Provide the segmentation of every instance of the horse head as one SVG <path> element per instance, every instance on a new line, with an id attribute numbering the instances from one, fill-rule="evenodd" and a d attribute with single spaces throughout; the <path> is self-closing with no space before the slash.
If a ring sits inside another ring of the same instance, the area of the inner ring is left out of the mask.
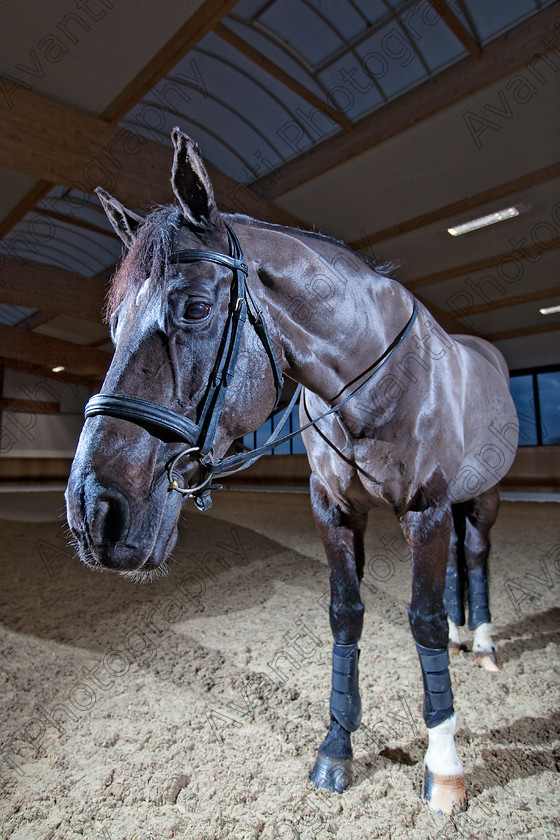
<path id="1" fill-rule="evenodd" d="M 165 562 L 175 543 L 182 496 L 171 491 L 169 463 L 177 463 L 171 475 L 183 488 L 196 485 L 204 468 L 204 459 L 221 458 L 235 439 L 259 427 L 275 405 L 275 386 L 270 359 L 254 330 L 241 330 L 237 321 L 245 318 L 245 303 L 240 298 L 239 283 L 256 279 L 256 263 L 245 266 L 239 255 L 231 254 L 233 233 L 217 209 L 212 185 L 196 145 L 176 128 L 172 134 L 175 150 L 171 182 L 178 204 L 157 208 L 144 219 L 128 210 L 102 189 L 97 192 L 111 223 L 128 250 L 112 282 L 107 309 L 115 351 L 99 397 L 93 399 L 78 444 L 66 492 L 68 522 L 83 562 L 94 568 L 108 568 L 142 579 L 165 569 Z M 188 436 L 164 429 L 166 423 L 146 419 L 146 411 L 132 411 L 137 406 L 175 419 Z"/>

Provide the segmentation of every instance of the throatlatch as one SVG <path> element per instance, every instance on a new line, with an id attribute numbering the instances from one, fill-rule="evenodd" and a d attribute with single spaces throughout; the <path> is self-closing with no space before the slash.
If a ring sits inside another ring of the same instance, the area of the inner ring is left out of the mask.
<path id="1" fill-rule="evenodd" d="M 449 657 L 447 648 L 435 649 L 428 648 L 416 643 L 421 665 L 424 687 L 424 704 L 423 715 L 428 728 L 434 727 L 450 717 L 454 713 L 452 693 L 448 668 L 449 662 Z"/>
<path id="2" fill-rule="evenodd" d="M 468 592 L 469 608 L 468 625 L 470 630 L 474 630 L 483 623 L 491 623 L 491 618 L 489 609 L 488 594 L 488 584 L 487 577 L 484 573 L 476 572 L 468 572 Z"/>
<path id="3" fill-rule="evenodd" d="M 332 670 L 332 689 L 330 703 L 331 714 L 347 731 L 352 732 L 359 727 L 361 720 L 361 702 L 358 684 L 358 670 L 359 650 L 357 644 L 344 645 L 335 643 L 333 647 Z"/>

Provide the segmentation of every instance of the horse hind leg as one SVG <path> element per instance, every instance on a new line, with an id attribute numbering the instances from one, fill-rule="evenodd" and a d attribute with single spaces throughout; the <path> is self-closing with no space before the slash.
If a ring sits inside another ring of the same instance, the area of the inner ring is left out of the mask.
<path id="1" fill-rule="evenodd" d="M 316 787 L 341 793 L 352 784 L 351 762 L 352 758 L 351 733 L 357 729 L 361 720 L 361 704 L 358 686 L 358 642 L 362 631 L 364 606 L 360 598 L 359 584 L 363 571 L 364 560 L 363 537 L 367 521 L 367 516 L 342 509 L 331 498 L 327 490 L 313 474 L 311 480 L 311 499 L 314 516 L 327 555 L 331 593 L 329 612 L 334 641 L 332 659 L 332 689 L 330 703 L 331 718 L 328 733 L 320 747 L 310 777 Z"/>
<path id="2" fill-rule="evenodd" d="M 454 741 L 456 722 L 448 666 L 448 624 L 444 601 L 444 595 L 450 536 L 452 526 L 451 507 L 447 498 L 447 486 L 443 475 L 436 471 L 424 490 L 423 499 L 416 509 L 410 510 L 399 519 L 412 554 L 412 596 L 409 612 L 410 624 L 420 661 L 424 686 L 424 717 L 428 730 L 429 742 L 424 761 L 424 798 L 433 810 L 447 814 L 453 814 L 466 809 L 467 805 L 462 764 L 457 753 Z"/>
<path id="3" fill-rule="evenodd" d="M 466 582 L 465 577 L 465 566 L 464 543 L 466 527 L 466 508 L 464 503 L 452 504 L 452 525 L 447 566 L 444 602 L 448 617 L 449 635 L 449 653 L 456 656 L 465 647 L 462 642 L 459 628 L 465 625 L 465 611 L 464 607 Z"/>
<path id="4" fill-rule="evenodd" d="M 499 507 L 499 498 L 498 489 L 494 487 L 480 496 L 466 503 L 465 559 L 468 581 L 469 629 L 474 631 L 473 648 L 476 664 L 488 671 L 499 671 L 496 648 L 491 636 L 491 619 L 488 594 L 488 559 L 490 548 L 489 532 L 496 520 Z"/>

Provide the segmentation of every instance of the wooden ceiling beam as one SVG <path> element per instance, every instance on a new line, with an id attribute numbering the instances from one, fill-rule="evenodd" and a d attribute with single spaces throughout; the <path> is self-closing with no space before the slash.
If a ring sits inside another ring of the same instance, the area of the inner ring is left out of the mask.
<path id="1" fill-rule="evenodd" d="M 101 377 L 105 375 L 111 360 L 111 354 L 98 349 L 66 341 L 31 331 L 0 325 L 0 356 L 9 359 L 35 364 L 39 358 L 44 366 L 52 368 L 61 365 L 73 373 L 77 373 L 81 375 Z"/>
<path id="2" fill-rule="evenodd" d="M 199 8 L 179 30 L 102 112 L 100 118 L 115 126 L 145 95 L 160 80 L 174 67 L 176 63 L 206 35 L 218 21 L 234 7 L 239 0 L 205 0 Z M 54 184 L 45 180 L 40 180 L 0 222 L 0 240 L 16 225 L 37 202 L 47 194 Z"/>
<path id="3" fill-rule="evenodd" d="M 45 197 L 53 185 L 49 181 L 39 180 L 33 187 L 8 213 L 4 218 L 0 220 L 0 239 L 3 239 L 15 225 L 19 223 L 24 216 L 34 208 L 37 203 Z"/>
<path id="4" fill-rule="evenodd" d="M 171 161 L 171 151 L 163 146 L 112 126 L 106 122 L 26 90 L 19 88 L 13 95 L 13 107 L 3 113 L 3 129 L 0 135 L 0 165 L 31 175 L 54 184 L 67 184 L 91 194 L 99 182 L 111 191 L 116 191 L 120 199 L 134 207 L 142 207 L 151 201 L 164 202 L 171 200 L 169 177 Z"/>
<path id="5" fill-rule="evenodd" d="M 554 3 L 497 38 L 488 45 L 479 59 L 465 58 L 390 102 L 355 123 L 353 132 L 326 139 L 275 170 L 278 178 L 267 193 L 267 199 L 273 200 L 306 182 L 368 150 L 506 76 L 529 62 L 536 56 L 555 48 L 560 39 L 560 3 Z"/>
<path id="6" fill-rule="evenodd" d="M 482 54 L 482 48 L 461 21 L 443 0 L 428 0 L 429 3 L 440 16 L 447 26 L 468 51 L 473 58 L 478 59 Z"/>
<path id="7" fill-rule="evenodd" d="M 13 325 L 20 329 L 32 330 L 52 320 L 57 317 L 58 313 L 38 310 L 30 315 L 22 319 Z"/>
<path id="8" fill-rule="evenodd" d="M 534 291 L 522 294 L 501 298 L 489 303 L 483 303 L 471 306 L 465 308 L 464 314 L 455 310 L 455 316 L 459 318 L 464 317 L 469 317 L 507 307 L 529 303 L 533 301 L 542 301 L 560 296 L 560 286 L 556 286 L 550 288 L 538 289 Z"/>
<path id="9" fill-rule="evenodd" d="M 0 135 L 0 165 L 33 175 L 51 183 L 68 184 L 91 194 L 99 183 L 116 195 L 123 203 L 135 208 L 144 208 L 157 203 L 169 203 L 174 199 L 170 184 L 170 175 L 173 156 L 172 148 L 137 135 L 128 130 L 112 126 L 106 122 L 20 88 L 13 95 L 13 107 L 3 113 L 3 129 Z M 207 167 L 213 184 L 218 204 L 225 211 L 246 213 L 274 223 L 301 226 L 302 222 L 290 213 L 274 206 L 254 190 L 237 183 L 209 163 Z"/>
<path id="10" fill-rule="evenodd" d="M 84 230 L 108 237 L 114 238 L 115 234 L 112 228 L 108 229 L 87 221 L 76 216 L 50 210 L 40 207 L 33 208 L 37 215 L 41 215 L 54 220 L 69 224 Z"/>
<path id="11" fill-rule="evenodd" d="M 0 303 L 31 308 L 68 315 L 97 323 L 101 321 L 105 299 L 106 287 L 100 282 L 79 276 L 70 271 L 58 267 L 27 261 L 23 266 L 18 260 L 6 258 L 1 272 Z"/>
<path id="12" fill-rule="evenodd" d="M 56 414 L 60 413 L 60 403 L 56 402 L 47 402 L 39 400 L 27 400 L 15 398 L 5 398 L 0 398 L 0 411 L 23 412 L 42 414 Z"/>
<path id="13" fill-rule="evenodd" d="M 526 174 L 481 192 L 380 230 L 366 234 L 359 239 L 348 244 L 356 250 L 365 249 L 376 244 L 421 228 L 484 205 L 521 191 L 560 177 L 560 161 Z"/>
<path id="14" fill-rule="evenodd" d="M 548 252 L 560 249 L 560 238 L 545 249 L 537 243 L 523 246 L 522 256 L 518 257 L 514 251 L 510 251 L 478 260 L 426 275 L 413 279 L 403 281 L 403 285 L 411 290 L 440 283 L 458 276 L 480 271 L 490 268 L 495 268 L 503 261 L 519 260 L 541 255 Z"/>
<path id="15" fill-rule="evenodd" d="M 354 130 L 354 124 L 342 114 L 316 95 L 302 84 L 225 25 L 220 22 L 213 30 L 223 40 L 266 72 L 302 99 L 327 116 L 334 122 L 343 127 L 346 132 Z"/>
<path id="16" fill-rule="evenodd" d="M 99 390 L 99 384 L 103 379 L 103 375 L 84 376 L 67 370 L 58 373 L 54 373 L 50 367 L 8 358 L 4 360 L 5 365 L 5 369 L 28 374 L 44 379 L 45 378 L 85 387 L 94 392 Z"/>
<path id="17" fill-rule="evenodd" d="M 178 31 L 110 104 L 100 116 L 111 123 L 117 123 L 191 50 L 200 42 L 240 0 L 206 0 Z"/>
<path id="18" fill-rule="evenodd" d="M 550 323 L 532 327 L 522 328 L 506 331 L 497 332 L 484 336 L 488 341 L 493 342 L 534 335 L 560 330 L 560 321 Z"/>

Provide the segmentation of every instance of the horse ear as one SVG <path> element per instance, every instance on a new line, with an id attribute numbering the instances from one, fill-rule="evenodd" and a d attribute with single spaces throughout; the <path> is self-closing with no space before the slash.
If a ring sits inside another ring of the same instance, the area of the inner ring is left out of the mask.
<path id="1" fill-rule="evenodd" d="M 207 227 L 215 223 L 219 214 L 215 201 L 212 185 L 204 164 L 197 144 L 189 137 L 175 127 L 172 132 L 171 136 L 175 149 L 171 181 L 173 190 L 188 221 L 199 227 Z"/>
<path id="2" fill-rule="evenodd" d="M 145 221 L 142 217 L 127 209 L 117 200 L 113 197 L 101 187 L 97 187 L 95 191 L 102 205 L 105 212 L 115 231 L 127 247 L 130 249 L 134 243 L 137 229 Z"/>

